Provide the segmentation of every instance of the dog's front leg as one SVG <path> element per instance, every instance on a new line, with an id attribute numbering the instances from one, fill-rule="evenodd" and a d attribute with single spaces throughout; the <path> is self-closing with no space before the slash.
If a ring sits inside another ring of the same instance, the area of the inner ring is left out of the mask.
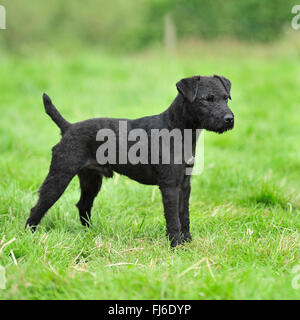
<path id="1" fill-rule="evenodd" d="M 181 234 L 181 229 L 179 215 L 179 187 L 160 187 L 162 195 L 163 203 L 167 229 L 167 236 L 171 242 L 171 246 L 174 247 L 182 243 Z"/>
<path id="2" fill-rule="evenodd" d="M 179 214 L 181 226 L 181 231 L 183 235 L 183 241 L 191 241 L 192 239 L 190 232 L 189 211 L 189 200 L 190 196 L 191 188 L 190 182 L 191 176 L 187 175 L 184 178 L 181 188 L 180 193 Z"/>

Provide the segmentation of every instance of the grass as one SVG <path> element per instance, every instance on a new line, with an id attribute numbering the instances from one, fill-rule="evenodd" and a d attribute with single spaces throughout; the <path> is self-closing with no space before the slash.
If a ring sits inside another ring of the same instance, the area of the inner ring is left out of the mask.
<path id="1" fill-rule="evenodd" d="M 134 56 L 119 57 L 97 52 L 78 53 L 67 57 L 49 53 L 30 56 L 15 56 L 1 55 L 0 80 L 0 264 L 6 268 L 7 282 L 5 290 L 0 290 L 0 299 L 299 299 L 300 291 L 292 288 L 293 267 L 299 263 L 300 162 L 299 139 L 300 66 L 298 53 L 292 50 L 285 54 L 277 50 L 248 48 L 241 56 L 233 45 L 233 55 L 228 49 L 224 54 L 197 47 L 188 53 L 179 51 L 176 55 L 168 55 L 158 50 Z M 32 234 L 24 229 L 24 223 L 37 198 L 37 191 L 48 170 L 52 147 L 59 140 L 59 130 L 44 112 L 41 99 L 42 92 L 47 92 L 65 117 L 73 122 L 98 116 L 137 117 L 161 112 L 170 104 L 176 93 L 175 82 L 185 76 L 216 73 L 225 75 L 233 82 L 231 107 L 236 116 L 236 126 L 234 130 L 223 135 L 205 132 L 205 169 L 201 176 L 193 176 L 190 206 L 193 243 L 171 250 L 165 236 L 165 225 L 160 193 L 157 187 L 144 186 L 118 175 L 104 183 L 93 209 L 93 225 L 88 231 L 81 227 L 75 205 L 79 197 L 78 178 L 74 179 L 63 196 L 46 215 L 36 233 Z"/>

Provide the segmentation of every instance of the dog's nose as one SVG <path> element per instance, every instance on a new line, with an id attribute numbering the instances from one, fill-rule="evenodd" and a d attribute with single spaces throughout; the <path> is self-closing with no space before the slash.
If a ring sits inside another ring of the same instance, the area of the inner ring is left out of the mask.
<path id="1" fill-rule="evenodd" d="M 232 124 L 234 120 L 234 118 L 232 114 L 226 114 L 224 117 L 224 121 L 229 124 Z"/>

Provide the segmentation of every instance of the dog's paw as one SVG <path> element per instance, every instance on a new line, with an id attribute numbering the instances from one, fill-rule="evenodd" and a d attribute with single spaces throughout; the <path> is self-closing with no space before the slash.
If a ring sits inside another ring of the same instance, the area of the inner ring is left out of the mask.
<path id="1" fill-rule="evenodd" d="M 180 234 L 177 234 L 173 235 L 169 235 L 169 239 L 171 242 L 171 247 L 175 247 L 182 244 L 183 242 L 183 240 Z"/>
<path id="2" fill-rule="evenodd" d="M 190 233 L 191 232 L 185 232 L 187 233 L 183 233 L 183 242 L 191 242 L 192 241 L 192 237 Z"/>
<path id="3" fill-rule="evenodd" d="M 32 224 L 32 220 L 31 222 L 29 218 L 26 222 L 25 227 L 25 229 L 28 229 L 32 231 L 33 232 L 35 232 L 37 227 L 37 225 L 33 223 Z"/>

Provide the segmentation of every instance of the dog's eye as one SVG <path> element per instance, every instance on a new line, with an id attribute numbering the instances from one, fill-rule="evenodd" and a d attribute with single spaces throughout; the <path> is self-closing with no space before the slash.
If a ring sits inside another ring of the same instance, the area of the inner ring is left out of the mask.
<path id="1" fill-rule="evenodd" d="M 206 96 L 206 101 L 213 102 L 214 100 L 214 95 L 210 95 Z"/>

